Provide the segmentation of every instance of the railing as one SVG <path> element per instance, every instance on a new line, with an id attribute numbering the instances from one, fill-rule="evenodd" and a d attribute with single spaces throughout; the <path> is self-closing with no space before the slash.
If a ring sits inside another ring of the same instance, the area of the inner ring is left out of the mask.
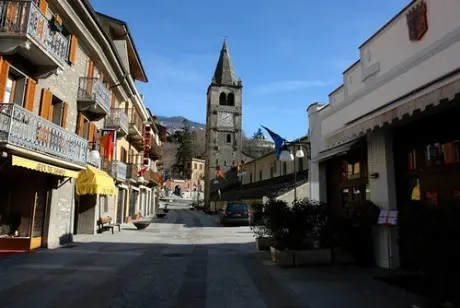
<path id="1" fill-rule="evenodd" d="M 127 166 L 127 173 L 126 178 L 128 179 L 132 179 L 137 181 L 138 177 L 138 169 L 137 165 L 132 163 L 128 163 Z"/>
<path id="2" fill-rule="evenodd" d="M 110 127 L 119 127 L 124 130 L 128 132 L 129 126 L 129 124 L 128 117 L 125 112 L 124 109 L 120 108 L 111 108 L 110 113 L 110 115 L 107 119 L 107 126 Z"/>
<path id="3" fill-rule="evenodd" d="M 17 1 L 0 1 L 0 33 L 26 34 L 34 41 L 48 52 L 63 65 L 68 60 L 69 41 L 62 33 L 52 30 L 48 20 L 34 2 L 23 0 Z"/>
<path id="4" fill-rule="evenodd" d="M 156 141 L 156 137 L 152 134 L 150 138 L 150 152 L 153 156 L 155 160 L 161 157 L 162 156 L 162 152 L 161 149 Z"/>
<path id="5" fill-rule="evenodd" d="M 128 114 L 129 124 L 130 126 L 133 125 L 141 132 L 142 135 L 143 131 L 143 122 L 138 112 L 135 108 L 132 108 L 128 109 Z"/>
<path id="6" fill-rule="evenodd" d="M 91 100 L 95 101 L 100 104 L 103 109 L 108 113 L 110 112 L 111 96 L 110 92 L 104 85 L 99 78 L 80 77 L 79 82 L 78 96 L 78 100 Z"/>
<path id="7" fill-rule="evenodd" d="M 113 178 L 122 180 L 126 180 L 127 174 L 127 166 L 124 162 L 118 161 L 113 161 L 108 163 L 107 170 L 108 172 Z"/>
<path id="8" fill-rule="evenodd" d="M 27 149 L 40 152 L 58 157 L 70 162 L 85 165 L 87 161 L 88 141 L 41 117 L 15 104 L 0 104 L 0 143 L 7 143 Z"/>
<path id="9" fill-rule="evenodd" d="M 161 172 L 153 172 L 155 171 L 148 169 L 144 174 L 144 179 L 149 182 L 153 182 L 157 184 L 161 183 L 162 179 L 162 175 Z"/>

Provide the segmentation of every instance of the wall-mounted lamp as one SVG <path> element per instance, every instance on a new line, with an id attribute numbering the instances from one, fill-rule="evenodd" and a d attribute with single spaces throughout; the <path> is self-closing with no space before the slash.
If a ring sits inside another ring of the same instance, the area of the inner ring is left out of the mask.
<path id="1" fill-rule="evenodd" d="M 370 178 L 375 179 L 379 178 L 379 173 L 377 172 L 372 173 L 370 174 Z"/>

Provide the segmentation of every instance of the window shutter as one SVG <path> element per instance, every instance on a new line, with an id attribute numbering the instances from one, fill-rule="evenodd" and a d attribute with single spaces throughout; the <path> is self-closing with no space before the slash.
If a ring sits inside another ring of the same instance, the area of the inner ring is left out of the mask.
<path id="1" fill-rule="evenodd" d="M 63 102 L 63 108 L 62 113 L 61 126 L 64 128 L 66 128 L 67 124 L 68 106 L 68 104 L 67 102 Z"/>
<path id="2" fill-rule="evenodd" d="M 33 112 L 34 110 L 34 104 L 36 88 L 36 81 L 30 78 L 28 78 L 27 81 L 27 86 L 25 100 L 25 108 L 30 111 Z"/>
<path id="3" fill-rule="evenodd" d="M 84 118 L 83 114 L 80 112 L 79 111 L 77 118 L 77 128 L 76 133 L 81 137 L 83 137 Z"/>
<path id="4" fill-rule="evenodd" d="M 55 19 L 58 24 L 62 25 L 63 22 L 61 17 L 60 16 L 56 14 L 55 17 Z"/>
<path id="5" fill-rule="evenodd" d="M 4 98 L 6 87 L 8 77 L 9 73 L 9 63 L 0 57 L 0 103 L 4 103 Z"/>
<path id="6" fill-rule="evenodd" d="M 111 108 L 115 108 L 116 101 L 116 97 L 114 93 L 112 93 L 111 102 Z"/>
<path id="7" fill-rule="evenodd" d="M 88 140 L 89 142 L 93 142 L 94 140 L 96 128 L 95 124 L 91 122 L 89 125 Z"/>
<path id="8" fill-rule="evenodd" d="M 90 58 L 88 61 L 88 66 L 87 77 L 89 78 L 93 78 L 94 76 L 94 63 Z"/>
<path id="9" fill-rule="evenodd" d="M 48 120 L 52 119 L 52 96 L 53 98 L 52 92 L 48 89 L 42 89 L 41 103 L 40 110 L 40 116 Z"/>
<path id="10" fill-rule="evenodd" d="M 39 0 L 39 6 L 40 10 L 45 14 L 46 17 L 48 6 L 48 2 L 45 0 Z"/>
<path id="11" fill-rule="evenodd" d="M 75 35 L 71 35 L 70 40 L 69 61 L 72 65 L 73 64 L 76 62 L 77 50 L 78 44 L 78 40 L 76 36 Z"/>

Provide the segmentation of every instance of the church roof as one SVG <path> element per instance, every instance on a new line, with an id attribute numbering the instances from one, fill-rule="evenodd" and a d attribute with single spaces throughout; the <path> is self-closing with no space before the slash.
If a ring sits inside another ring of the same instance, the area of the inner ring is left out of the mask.
<path id="1" fill-rule="evenodd" d="M 213 84 L 222 85 L 231 85 L 235 86 L 240 85 L 241 81 L 236 78 L 236 76 L 228 49 L 226 40 L 225 39 L 221 50 L 220 55 L 212 81 Z"/>

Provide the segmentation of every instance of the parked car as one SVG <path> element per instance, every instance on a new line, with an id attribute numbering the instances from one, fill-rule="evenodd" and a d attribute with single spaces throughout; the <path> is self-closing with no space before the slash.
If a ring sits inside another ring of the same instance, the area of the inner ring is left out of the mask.
<path id="1" fill-rule="evenodd" d="M 240 201 L 234 201 L 232 202 L 228 202 L 226 207 L 220 213 L 220 221 L 223 226 L 229 225 L 252 225 L 252 214 L 247 203 Z"/>

